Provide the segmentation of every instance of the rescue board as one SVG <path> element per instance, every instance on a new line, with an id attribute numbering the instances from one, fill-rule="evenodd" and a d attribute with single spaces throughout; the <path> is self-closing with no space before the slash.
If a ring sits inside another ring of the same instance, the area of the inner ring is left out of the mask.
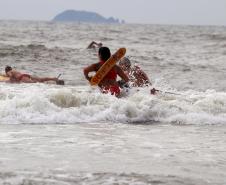
<path id="1" fill-rule="evenodd" d="M 9 81 L 9 77 L 4 76 L 0 75 L 0 82 L 4 82 Z"/>
<path id="2" fill-rule="evenodd" d="M 115 52 L 100 68 L 92 78 L 90 82 L 91 85 L 93 86 L 98 85 L 101 81 L 114 66 L 125 54 L 126 52 L 126 48 L 121 48 Z"/>

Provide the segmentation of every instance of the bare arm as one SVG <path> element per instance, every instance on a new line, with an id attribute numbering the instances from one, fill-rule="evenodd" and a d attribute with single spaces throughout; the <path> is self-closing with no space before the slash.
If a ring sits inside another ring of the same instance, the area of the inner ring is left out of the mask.
<path id="1" fill-rule="evenodd" d="M 136 80 L 135 79 L 135 83 L 139 86 L 142 86 L 146 84 L 147 86 L 147 84 L 151 85 L 151 83 L 147 75 L 143 70 L 136 66 L 134 71 L 133 74 Z"/>
<path id="2" fill-rule="evenodd" d="M 8 72 L 7 71 L 6 76 L 10 78 L 10 82 L 14 82 L 17 81 L 16 74 L 20 73 L 19 72 L 12 70 Z"/>
<path id="3" fill-rule="evenodd" d="M 121 68 L 122 67 L 120 67 L 116 65 L 116 67 L 115 65 L 117 73 L 122 79 L 123 80 L 126 82 L 130 81 L 129 80 L 128 76 L 127 76 Z"/>
<path id="4" fill-rule="evenodd" d="M 89 73 L 95 71 L 97 71 L 97 64 L 93 64 L 87 67 L 83 70 L 85 78 L 89 81 L 91 80 L 91 77 L 89 77 Z"/>
<path id="5" fill-rule="evenodd" d="M 144 71 L 140 69 L 139 74 L 140 72 L 140 76 L 142 76 L 144 81 L 148 82 L 149 84 L 150 82 L 150 81 L 147 75 Z"/>
<path id="6" fill-rule="evenodd" d="M 98 44 L 94 41 L 93 41 L 88 45 L 87 49 L 89 49 L 94 47 L 96 47 L 94 46 Z"/>

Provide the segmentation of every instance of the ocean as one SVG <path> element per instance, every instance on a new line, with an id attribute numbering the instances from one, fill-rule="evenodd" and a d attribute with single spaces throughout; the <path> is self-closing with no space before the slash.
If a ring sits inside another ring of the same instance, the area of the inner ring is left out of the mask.
<path id="1" fill-rule="evenodd" d="M 214 26 L 188 26 L 123 24 L 119 25 L 22 21 L 0 21 L 0 73 L 4 73 L 5 66 L 10 65 L 23 72 L 42 77 L 55 77 L 61 74 L 61 78 L 65 80 L 65 87 L 51 84 L 18 84 L 0 83 L 0 184 L 67 185 L 71 184 L 138 185 L 148 184 L 155 185 L 222 185 L 226 184 L 226 54 L 226 27 Z M 98 88 L 90 87 L 83 74 L 83 68 L 98 61 L 97 51 L 85 49 L 93 39 L 109 47 L 113 54 L 119 47 L 127 47 L 127 54 L 134 65 L 139 65 L 148 75 L 152 83 L 152 87 L 134 88 L 123 91 L 121 99 L 107 94 L 101 94 Z M 156 95 L 151 95 L 149 90 L 153 87 L 162 91 Z"/>

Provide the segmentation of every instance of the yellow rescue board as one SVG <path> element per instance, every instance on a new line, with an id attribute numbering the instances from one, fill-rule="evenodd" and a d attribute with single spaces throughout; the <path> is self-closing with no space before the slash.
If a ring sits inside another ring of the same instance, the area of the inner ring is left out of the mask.
<path id="1" fill-rule="evenodd" d="M 90 82 L 91 86 L 98 85 L 101 81 L 114 66 L 125 54 L 126 52 L 126 48 L 120 48 L 117 52 L 112 55 L 101 67 L 92 78 Z"/>
<path id="2" fill-rule="evenodd" d="M 0 82 L 5 82 L 9 80 L 9 77 L 7 77 L 0 75 Z"/>

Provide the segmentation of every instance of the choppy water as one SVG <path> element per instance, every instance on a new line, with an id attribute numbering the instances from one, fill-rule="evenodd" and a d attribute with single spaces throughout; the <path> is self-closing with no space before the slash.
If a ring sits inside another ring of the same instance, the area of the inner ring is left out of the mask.
<path id="1" fill-rule="evenodd" d="M 37 22 L 0 21 L 0 62 L 3 74 L 5 65 L 11 65 L 22 71 L 39 76 L 56 76 L 60 73 L 67 83 L 63 86 L 40 84 L 0 84 L 0 183 L 17 184 L 226 184 L 226 178 L 226 77 L 226 27 L 169 26 L 151 25 L 107 25 Z M 150 88 L 133 89 L 128 92 L 123 92 L 123 97 L 119 99 L 109 95 L 102 95 L 98 89 L 91 88 L 83 76 L 82 69 L 86 66 L 97 61 L 96 52 L 85 49 L 92 40 L 101 41 L 113 51 L 120 47 L 127 47 L 127 55 L 131 56 L 131 60 L 141 66 L 148 75 L 156 88 L 178 94 L 161 93 L 156 96 L 150 96 Z"/>

